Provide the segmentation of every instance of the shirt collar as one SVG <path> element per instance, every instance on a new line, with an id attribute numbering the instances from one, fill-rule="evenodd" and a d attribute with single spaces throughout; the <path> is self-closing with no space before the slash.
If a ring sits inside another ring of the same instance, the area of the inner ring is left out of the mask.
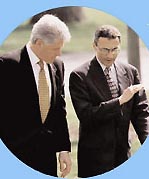
<path id="1" fill-rule="evenodd" d="M 102 63 L 101 62 L 97 57 L 96 55 L 96 57 L 97 61 L 100 65 L 103 71 L 105 70 L 106 66 Z M 110 67 L 110 68 L 112 72 L 114 68 L 114 64 L 113 63 Z"/>
<path id="2" fill-rule="evenodd" d="M 32 50 L 30 46 L 30 41 L 26 46 L 29 57 L 31 62 L 32 66 L 38 63 L 40 60 Z"/>

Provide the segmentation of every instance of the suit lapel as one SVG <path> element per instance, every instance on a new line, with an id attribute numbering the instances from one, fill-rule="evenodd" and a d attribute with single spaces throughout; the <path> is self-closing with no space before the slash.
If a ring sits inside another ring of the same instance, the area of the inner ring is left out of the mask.
<path id="1" fill-rule="evenodd" d="M 26 47 L 21 51 L 21 55 L 20 64 L 22 73 L 24 73 L 24 77 L 26 80 L 25 79 L 25 84 L 28 84 L 35 93 L 34 93 L 37 98 L 38 94 L 38 93 L 36 84 L 34 75 L 30 60 L 27 52 Z"/>
<path id="2" fill-rule="evenodd" d="M 121 65 L 117 63 L 114 64 L 116 70 L 118 83 L 119 87 L 120 94 L 122 94 L 125 89 L 131 85 L 130 81 L 128 77 L 127 71 L 124 69 L 123 65 Z"/>
<path id="3" fill-rule="evenodd" d="M 89 73 L 94 83 L 100 94 L 101 95 L 103 96 L 104 100 L 110 100 L 112 98 L 111 94 L 106 78 L 102 69 L 100 65 L 97 61 L 96 56 L 91 62 L 90 64 L 90 68 Z M 118 83 L 119 87 L 120 94 L 124 93 L 123 92 L 127 87 L 131 85 L 127 72 L 124 68 L 124 66 L 119 64 L 120 63 L 115 63 L 114 65 L 116 70 Z"/>
<path id="4" fill-rule="evenodd" d="M 40 120 L 41 120 L 40 112 L 39 99 L 38 92 L 36 84 L 34 75 L 30 60 L 28 55 L 26 47 L 24 47 L 21 52 L 21 56 L 19 64 L 21 68 L 20 69 L 20 73 L 22 74 L 23 80 L 22 79 L 24 88 L 23 91 L 25 96 L 25 94 L 27 95 L 28 103 L 32 104 L 33 105 L 32 110 L 33 108 L 34 112 L 38 114 L 37 116 L 40 116 L 39 119 Z"/>
<path id="5" fill-rule="evenodd" d="M 50 64 L 52 65 L 48 65 L 50 77 L 51 79 L 52 92 L 51 95 L 51 107 L 55 107 L 54 106 L 56 102 L 56 66 L 55 68 L 54 64 Z"/>
<path id="6" fill-rule="evenodd" d="M 110 100 L 112 98 L 111 94 L 106 78 L 102 69 L 100 65 L 97 61 L 96 57 L 91 61 L 90 66 L 90 68 L 89 73 L 93 82 L 98 90 L 100 94 L 101 95 L 102 95 L 104 100 L 107 101 L 105 100 Z"/>

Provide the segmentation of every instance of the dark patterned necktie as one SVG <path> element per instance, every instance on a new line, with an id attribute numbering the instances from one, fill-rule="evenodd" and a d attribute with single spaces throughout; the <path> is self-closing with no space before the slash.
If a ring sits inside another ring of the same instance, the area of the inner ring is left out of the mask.
<path id="1" fill-rule="evenodd" d="M 48 112 L 49 110 L 49 89 L 46 78 L 45 73 L 43 61 L 39 61 L 39 63 L 38 63 L 40 67 L 39 78 L 38 84 L 39 98 L 40 109 L 41 113 L 42 123 L 44 123 Z"/>
<path id="2" fill-rule="evenodd" d="M 118 94 L 118 90 L 116 84 L 115 83 L 110 76 L 109 72 L 110 72 L 111 69 L 106 67 L 104 71 L 107 81 L 108 84 L 111 92 L 112 98 L 115 98 L 119 96 Z"/>

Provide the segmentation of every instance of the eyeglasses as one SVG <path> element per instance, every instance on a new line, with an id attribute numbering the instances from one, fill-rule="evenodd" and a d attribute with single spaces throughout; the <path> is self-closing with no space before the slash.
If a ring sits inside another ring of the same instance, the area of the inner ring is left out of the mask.
<path id="1" fill-rule="evenodd" d="M 116 55 L 120 52 L 120 48 L 118 47 L 116 47 L 111 49 L 105 48 L 97 48 L 102 54 L 107 55 L 110 53 L 114 54 L 112 55 Z"/>

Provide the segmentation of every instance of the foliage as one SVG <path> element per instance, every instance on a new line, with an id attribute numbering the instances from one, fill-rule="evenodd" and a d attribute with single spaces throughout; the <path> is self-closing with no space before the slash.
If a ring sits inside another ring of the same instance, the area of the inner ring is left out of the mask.
<path id="1" fill-rule="evenodd" d="M 93 36 L 96 28 L 100 25 L 106 24 L 110 24 L 116 26 L 120 31 L 122 35 L 122 48 L 126 48 L 126 25 L 120 21 L 116 18 L 101 11 L 100 11 L 93 9 L 87 8 L 83 8 L 85 19 L 80 22 L 70 23 L 68 24 L 72 37 L 70 43 L 66 44 L 64 48 L 64 52 L 74 52 L 87 51 L 91 51 L 92 49 Z M 25 45 L 28 41 L 30 36 L 32 25 L 29 25 L 28 21 L 26 21 L 13 31 L 10 35 L 5 41 L 1 47 L 0 52 L 0 53 L 4 53 L 5 52 L 13 49 L 20 48 Z"/>
<path id="2" fill-rule="evenodd" d="M 73 6 L 71 7 L 62 7 L 48 10 L 40 13 L 32 17 L 30 23 L 33 24 L 39 20 L 44 14 L 51 14 L 55 15 L 60 18 L 60 19 L 66 23 L 73 22 L 80 22 L 83 18 L 83 16 L 82 7 Z"/>

